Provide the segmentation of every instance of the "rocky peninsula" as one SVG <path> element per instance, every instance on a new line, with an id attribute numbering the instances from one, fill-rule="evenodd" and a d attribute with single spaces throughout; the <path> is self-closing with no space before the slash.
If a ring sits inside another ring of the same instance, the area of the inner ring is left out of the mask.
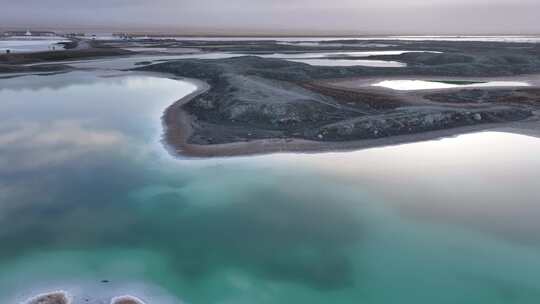
<path id="1" fill-rule="evenodd" d="M 254 52 L 252 45 L 245 49 L 237 45 L 235 51 L 244 53 L 251 52 L 252 56 L 208 60 L 186 59 L 145 66 L 137 70 L 163 72 L 204 82 L 198 91 L 168 108 L 164 115 L 166 128 L 165 141 L 179 154 L 204 157 L 238 155 L 284 151 L 327 151 L 352 149 L 428 139 L 510 125 L 515 122 L 537 122 L 540 103 L 539 73 L 540 69 L 540 47 L 535 44 L 516 44 L 485 42 L 410 42 L 396 41 L 393 47 L 414 51 L 399 55 L 371 56 L 366 58 L 344 57 L 348 60 L 395 60 L 407 63 L 406 67 L 374 67 L 352 66 L 342 67 L 317 66 L 280 59 L 257 57 L 268 50 L 266 44 Z M 388 79 L 417 79 L 455 83 L 481 83 L 496 80 L 521 80 L 531 84 L 528 88 L 503 87 L 460 88 L 401 92 L 372 86 L 374 82 Z M 527 127 L 538 128 L 537 123 Z"/>

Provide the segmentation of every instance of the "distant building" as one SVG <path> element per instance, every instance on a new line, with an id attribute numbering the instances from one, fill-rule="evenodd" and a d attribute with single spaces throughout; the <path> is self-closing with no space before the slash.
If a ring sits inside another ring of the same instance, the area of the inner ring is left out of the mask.
<path id="1" fill-rule="evenodd" d="M 25 34 L 23 35 L 28 36 L 32 36 L 32 32 L 31 34 L 30 30 L 27 30 Z"/>

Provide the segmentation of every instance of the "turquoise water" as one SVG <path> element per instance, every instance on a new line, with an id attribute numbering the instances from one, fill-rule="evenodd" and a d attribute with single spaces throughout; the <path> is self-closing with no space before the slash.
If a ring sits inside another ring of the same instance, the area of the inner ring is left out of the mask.
<path id="1" fill-rule="evenodd" d="M 17 303 L 34 294 L 63 289 L 74 295 L 75 303 L 106 303 L 113 295 L 132 294 L 151 303 L 493 303 L 537 303 L 540 298 L 540 156 L 540 139 L 521 135 L 493 132 L 471 134 L 448 139 L 346 153 L 288 154 L 208 160 L 172 158 L 160 144 L 160 115 L 165 107 L 194 89 L 191 84 L 150 74 L 74 72 L 56 75 L 20 77 L 0 80 L 0 289 L 0 303 Z"/>

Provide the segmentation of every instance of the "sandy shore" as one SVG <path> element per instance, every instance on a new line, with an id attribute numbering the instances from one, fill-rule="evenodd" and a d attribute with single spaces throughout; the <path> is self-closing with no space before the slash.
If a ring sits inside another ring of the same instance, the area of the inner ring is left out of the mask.
<path id="1" fill-rule="evenodd" d="M 182 108 L 187 103 L 199 95 L 208 91 L 210 87 L 207 83 L 194 79 L 183 79 L 196 85 L 198 89 L 174 103 L 165 110 L 162 119 L 164 130 L 163 140 L 169 152 L 175 156 L 199 158 L 225 157 L 255 155 L 292 152 L 301 153 L 343 152 L 432 140 L 485 131 L 499 131 L 540 137 L 540 113 L 536 113 L 532 118 L 517 122 L 487 124 L 481 124 L 412 134 L 400 135 L 376 139 L 356 140 L 340 142 L 325 142 L 291 138 L 269 139 L 263 139 L 222 144 L 202 145 L 188 143 L 193 131 L 193 125 L 195 118 Z"/>

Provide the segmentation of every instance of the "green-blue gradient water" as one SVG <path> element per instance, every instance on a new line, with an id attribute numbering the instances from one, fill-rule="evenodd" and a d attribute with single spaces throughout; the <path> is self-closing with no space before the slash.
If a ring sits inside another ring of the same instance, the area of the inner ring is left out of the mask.
<path id="1" fill-rule="evenodd" d="M 75 303 L 105 304 L 113 295 L 134 294 L 150 304 L 188 303 L 245 304 L 309 303 L 418 304 L 540 303 L 540 139 L 521 135 L 492 132 L 479 133 L 435 141 L 344 153 L 288 154 L 206 160 L 172 158 L 160 142 L 162 110 L 194 89 L 194 85 L 156 75 L 109 72 L 74 72 L 55 75 L 0 79 L 0 303 L 18 303 L 33 294 L 62 289 L 73 294 Z"/>

